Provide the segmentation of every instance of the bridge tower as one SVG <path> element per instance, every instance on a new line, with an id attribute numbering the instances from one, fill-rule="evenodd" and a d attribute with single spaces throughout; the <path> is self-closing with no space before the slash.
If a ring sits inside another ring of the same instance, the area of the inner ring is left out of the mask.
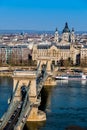
<path id="1" fill-rule="evenodd" d="M 17 94 L 16 92 L 14 100 L 19 100 L 20 102 L 21 98 L 21 91 L 20 91 L 22 86 L 23 86 L 27 87 L 30 81 L 31 83 L 30 87 L 29 96 L 30 100 L 35 102 L 36 100 L 37 95 L 36 92 L 36 72 L 34 71 L 14 71 L 13 78 L 13 93 L 14 91 L 17 83 L 19 80 L 19 83 L 17 89 Z"/>
<path id="2" fill-rule="evenodd" d="M 41 58 L 38 57 L 37 61 L 39 62 L 37 64 L 39 69 L 37 70 L 41 71 L 42 70 L 42 66 L 45 65 L 46 65 L 46 69 L 47 73 L 51 72 L 51 61 L 49 57 L 39 57 Z"/>
<path id="3" fill-rule="evenodd" d="M 41 121 L 46 120 L 46 114 L 43 112 L 38 110 L 38 106 L 40 105 L 41 100 L 39 99 L 37 99 L 37 93 L 36 78 L 37 75 L 36 71 L 15 71 L 13 75 L 13 92 L 15 89 L 15 85 L 16 87 L 18 80 L 19 82 L 17 89 L 17 92 L 15 94 L 14 101 L 20 101 L 21 99 L 21 87 L 23 86 L 27 87 L 30 82 L 29 97 L 30 104 L 33 104 L 33 106 L 31 110 L 28 119 L 27 117 L 27 121 Z"/>
<path id="4" fill-rule="evenodd" d="M 44 86 L 52 86 L 56 85 L 56 83 L 53 77 L 52 79 L 52 75 L 53 76 L 51 68 L 52 62 L 50 58 L 51 57 L 38 57 L 37 62 L 38 62 L 37 65 L 37 72 L 40 73 L 41 73 L 42 67 L 44 64 L 46 66 L 46 70 L 45 70 L 48 75 L 49 75 L 47 79 L 44 83 Z"/>

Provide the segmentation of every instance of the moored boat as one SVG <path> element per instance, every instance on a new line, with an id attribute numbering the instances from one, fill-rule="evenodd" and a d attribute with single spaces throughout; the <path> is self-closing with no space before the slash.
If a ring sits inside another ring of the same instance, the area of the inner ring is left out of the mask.
<path id="1" fill-rule="evenodd" d="M 54 78 L 57 80 L 87 80 L 87 76 L 82 73 L 80 74 L 69 75 L 65 75 L 57 76 Z"/>
<path id="2" fill-rule="evenodd" d="M 68 76 L 66 75 L 62 75 L 60 76 L 56 76 L 55 79 L 60 80 L 68 80 Z"/>

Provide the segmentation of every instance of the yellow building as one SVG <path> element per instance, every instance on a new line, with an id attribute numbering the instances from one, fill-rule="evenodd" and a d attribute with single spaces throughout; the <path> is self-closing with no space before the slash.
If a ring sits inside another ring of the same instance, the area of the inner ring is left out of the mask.
<path id="1" fill-rule="evenodd" d="M 32 59 L 37 61 L 39 59 L 37 58 L 42 59 L 44 58 L 42 57 L 49 57 L 52 62 L 55 61 L 55 64 L 62 59 L 65 60 L 69 58 L 73 61 L 74 65 L 75 63 L 76 65 L 77 57 L 79 54 L 79 50 L 76 49 L 72 44 L 70 45 L 64 45 L 60 46 L 62 45 L 58 45 L 55 43 L 46 44 L 48 43 L 44 44 L 46 43 L 42 44 L 38 44 L 33 46 Z"/>

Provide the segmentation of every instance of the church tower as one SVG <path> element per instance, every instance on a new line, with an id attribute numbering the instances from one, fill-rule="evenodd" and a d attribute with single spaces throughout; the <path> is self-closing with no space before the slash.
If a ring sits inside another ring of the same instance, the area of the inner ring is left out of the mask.
<path id="1" fill-rule="evenodd" d="M 59 41 L 59 37 L 58 30 L 57 27 L 54 35 L 54 41 L 57 43 Z"/>
<path id="2" fill-rule="evenodd" d="M 65 24 L 65 26 L 62 32 L 62 40 L 65 41 L 70 42 L 70 32 L 67 21 Z"/>
<path id="3" fill-rule="evenodd" d="M 75 37 L 74 28 L 72 28 L 71 37 L 71 43 L 75 43 Z"/>

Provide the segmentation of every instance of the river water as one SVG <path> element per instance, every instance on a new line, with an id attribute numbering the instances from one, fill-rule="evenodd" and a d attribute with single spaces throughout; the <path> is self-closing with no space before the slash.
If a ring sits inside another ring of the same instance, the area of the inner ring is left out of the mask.
<path id="1" fill-rule="evenodd" d="M 4 113 L 4 111 L 5 113 L 8 107 L 8 99 L 11 98 L 12 92 L 13 88 L 12 90 L 13 86 L 13 81 L 11 77 L 0 77 L 0 118 Z"/>
<path id="2" fill-rule="evenodd" d="M 53 87 L 45 87 L 42 91 L 42 100 L 43 98 L 41 105 L 39 109 L 43 110 L 46 112 L 47 118 L 46 122 L 34 122 L 27 123 L 24 129 L 25 130 L 64 130 L 69 126 L 79 126 L 86 129 L 87 130 L 87 81 L 57 81 L 57 85 Z M 11 97 L 12 91 L 12 78 L 2 77 L 0 79 L 0 117 L 2 116 L 5 111 L 6 111 L 8 106 L 7 102 L 9 97 Z"/>

